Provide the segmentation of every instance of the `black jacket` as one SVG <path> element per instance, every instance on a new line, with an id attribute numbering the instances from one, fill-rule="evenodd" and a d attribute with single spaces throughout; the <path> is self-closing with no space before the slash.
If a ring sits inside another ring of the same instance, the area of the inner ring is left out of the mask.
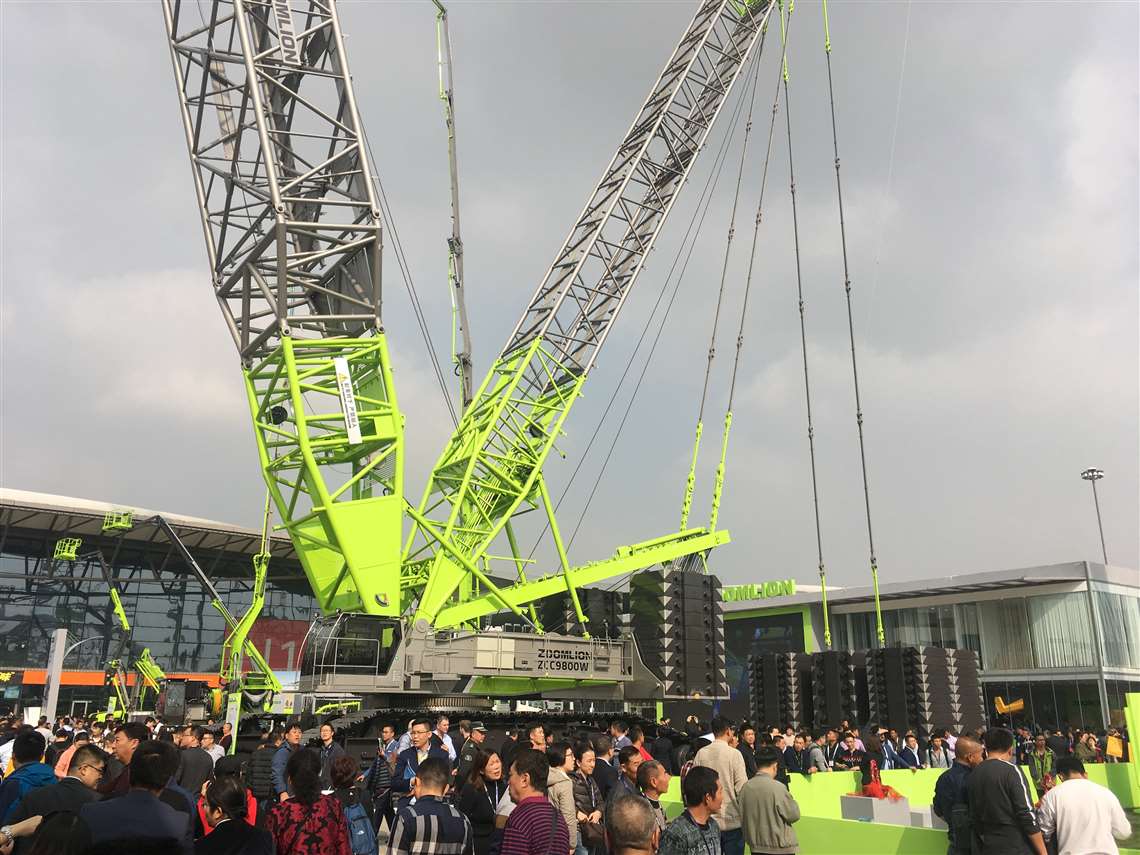
<path id="1" fill-rule="evenodd" d="M 932 805 L 933 812 L 948 824 L 948 838 L 951 855 L 970 855 L 972 835 L 967 790 L 967 783 L 972 770 L 959 762 L 955 762 L 952 766 L 940 775 L 936 783 Z"/>
<path id="2" fill-rule="evenodd" d="M 480 749 L 480 745 L 469 737 L 463 745 L 457 755 L 455 769 L 455 780 L 457 786 L 461 786 L 469 775 L 474 764 L 475 759 Z"/>
<path id="3" fill-rule="evenodd" d="M 603 801 L 608 800 L 611 791 L 617 783 L 618 777 L 618 772 L 610 763 L 598 758 L 592 776 L 597 784 L 601 794 Z"/>
<path id="4" fill-rule="evenodd" d="M 758 770 L 755 753 L 743 740 L 738 747 L 745 764 L 747 777 L 750 779 L 756 775 Z"/>
<path id="5" fill-rule="evenodd" d="M 193 747 L 181 750 L 179 767 L 175 777 L 176 783 L 191 793 L 195 797 L 199 794 L 203 783 L 211 778 L 213 771 L 214 759 L 210 754 L 200 747 Z"/>
<path id="6" fill-rule="evenodd" d="M 340 757 L 345 756 L 346 752 L 342 746 L 334 740 L 327 746 L 322 743 L 315 749 L 319 757 L 321 766 L 320 775 L 321 784 L 324 789 L 332 788 L 331 767 L 334 761 Z"/>
<path id="7" fill-rule="evenodd" d="M 495 813 L 498 799 L 506 789 L 506 782 L 492 782 L 490 789 L 479 788 L 470 783 L 463 783 L 455 800 L 456 809 L 470 820 L 475 855 L 486 855 L 490 850 L 495 831 Z"/>
<path id="8" fill-rule="evenodd" d="M 78 814 L 83 805 L 99 799 L 99 793 L 85 786 L 78 778 L 67 777 L 55 784 L 33 790 L 23 797 L 9 821 L 14 823 L 33 816 L 45 816 L 51 813 L 64 811 Z M 21 837 L 16 840 L 14 853 L 23 853 L 32 849 L 33 837 Z"/>
<path id="9" fill-rule="evenodd" d="M 117 840 L 148 839 L 154 841 L 166 841 L 164 851 L 171 854 L 191 855 L 193 848 L 192 825 L 189 817 L 145 791 L 135 789 L 120 797 L 84 805 L 79 814 L 91 830 L 94 844 Z"/>
<path id="10" fill-rule="evenodd" d="M 251 826 L 243 820 L 229 820 L 221 823 L 210 833 L 195 843 L 194 851 L 195 855 L 274 855 L 274 844 L 272 836 L 268 831 Z"/>
<path id="11" fill-rule="evenodd" d="M 969 774 L 967 789 L 970 814 L 973 824 L 974 852 L 978 855 L 1032 855 L 1033 851 L 1027 841 L 1028 836 L 1039 830 L 1026 783 L 1021 771 L 1010 762 L 991 758 L 986 760 Z"/>
<path id="12" fill-rule="evenodd" d="M 275 795 L 272 777 L 272 766 L 275 749 L 272 743 L 264 743 L 255 750 L 247 762 L 246 773 L 246 781 L 255 798 L 260 800 L 273 799 Z"/>

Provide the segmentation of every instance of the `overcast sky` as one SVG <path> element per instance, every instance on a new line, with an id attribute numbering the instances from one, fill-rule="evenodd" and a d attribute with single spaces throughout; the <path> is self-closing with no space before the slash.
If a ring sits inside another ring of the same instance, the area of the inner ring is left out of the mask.
<path id="1" fill-rule="evenodd" d="M 1110 562 L 1139 566 L 1140 414 L 1138 363 L 1138 5 L 1133 2 L 838 2 L 830 5 L 836 100 L 876 544 L 883 582 L 1101 557 L 1085 466 L 1104 468 L 1100 499 Z M 234 349 L 213 301 L 159 6 L 149 2 L 2 2 L 2 485 L 254 524 L 263 495 Z M 467 287 L 478 375 L 498 351 L 697 5 L 693 2 L 454 2 L 452 12 Z M 735 542 L 715 554 L 714 566 L 728 583 L 817 576 L 785 139 L 780 125 L 773 147 L 721 517 Z M 833 584 L 865 584 L 867 557 L 819 4 L 800 0 L 789 32 L 790 100 L 825 561 Z M 575 564 L 607 556 L 614 547 L 672 531 L 677 525 L 732 200 L 740 131 L 634 406 L 571 551 Z M 449 341 L 445 238 L 449 230 L 445 137 L 436 93 L 434 23 L 430 2 L 341 2 L 341 15 L 362 116 L 441 358 Z M 558 496 L 581 457 L 659 296 L 731 115 L 726 110 L 567 425 L 569 434 L 545 469 Z M 694 523 L 706 520 L 780 52 L 770 38 L 761 63 L 752 143 L 742 189 L 694 509 Z M 386 319 L 408 431 L 408 485 L 414 499 L 450 428 L 391 253 L 386 258 Z M 593 487 L 649 348 L 645 343 L 561 510 L 561 526 L 569 536 Z"/>

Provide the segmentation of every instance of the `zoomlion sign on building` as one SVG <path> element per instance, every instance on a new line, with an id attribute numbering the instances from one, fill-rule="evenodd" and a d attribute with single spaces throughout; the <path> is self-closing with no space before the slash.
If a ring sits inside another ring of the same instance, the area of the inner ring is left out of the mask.
<path id="1" fill-rule="evenodd" d="M 771 598 L 794 595 L 796 591 L 796 583 L 794 579 L 786 579 L 753 584 L 726 586 L 722 588 L 722 598 L 724 602 Z"/>

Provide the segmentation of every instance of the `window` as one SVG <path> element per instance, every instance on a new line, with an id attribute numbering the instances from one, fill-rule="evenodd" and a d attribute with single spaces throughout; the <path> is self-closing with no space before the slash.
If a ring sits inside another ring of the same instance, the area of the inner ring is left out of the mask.
<path id="1" fill-rule="evenodd" d="M 1087 598 L 1085 594 L 1071 593 L 1027 597 L 1026 601 L 1036 667 L 1043 668 L 1083 667 L 1095 665 Z"/>
<path id="2" fill-rule="evenodd" d="M 1140 669 L 1140 598 L 1094 590 L 1093 595 L 1100 623 L 1106 667 L 1116 667 Z"/>
<path id="3" fill-rule="evenodd" d="M 978 619 L 977 606 L 971 602 L 953 606 L 955 617 L 954 623 L 957 627 L 957 647 L 971 650 L 981 655 L 981 644 L 978 626 Z M 982 666 L 987 668 L 987 664 L 983 661 Z"/>
<path id="4" fill-rule="evenodd" d="M 988 670 L 1020 670 L 1034 667 L 1034 662 L 1024 598 L 1016 598 L 1007 600 L 987 601 L 978 604 L 981 632 L 983 667 Z"/>

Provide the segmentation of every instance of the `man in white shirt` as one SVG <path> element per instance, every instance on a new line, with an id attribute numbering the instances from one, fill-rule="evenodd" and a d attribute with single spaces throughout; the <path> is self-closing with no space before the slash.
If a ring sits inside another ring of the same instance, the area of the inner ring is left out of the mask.
<path id="1" fill-rule="evenodd" d="M 449 734 L 450 722 L 448 716 L 440 716 L 437 720 L 435 733 L 438 736 L 449 756 L 450 761 L 454 763 L 456 756 L 456 750 L 453 742 Z"/>
<path id="2" fill-rule="evenodd" d="M 1038 809 L 1038 822 L 1045 840 L 1055 840 L 1057 855 L 1117 855 L 1119 850 L 1114 838 L 1123 840 L 1131 834 L 1130 824 L 1116 796 L 1108 789 L 1087 779 L 1083 763 L 1073 755 L 1056 760 L 1056 770 L 1061 783 L 1046 793 Z"/>

